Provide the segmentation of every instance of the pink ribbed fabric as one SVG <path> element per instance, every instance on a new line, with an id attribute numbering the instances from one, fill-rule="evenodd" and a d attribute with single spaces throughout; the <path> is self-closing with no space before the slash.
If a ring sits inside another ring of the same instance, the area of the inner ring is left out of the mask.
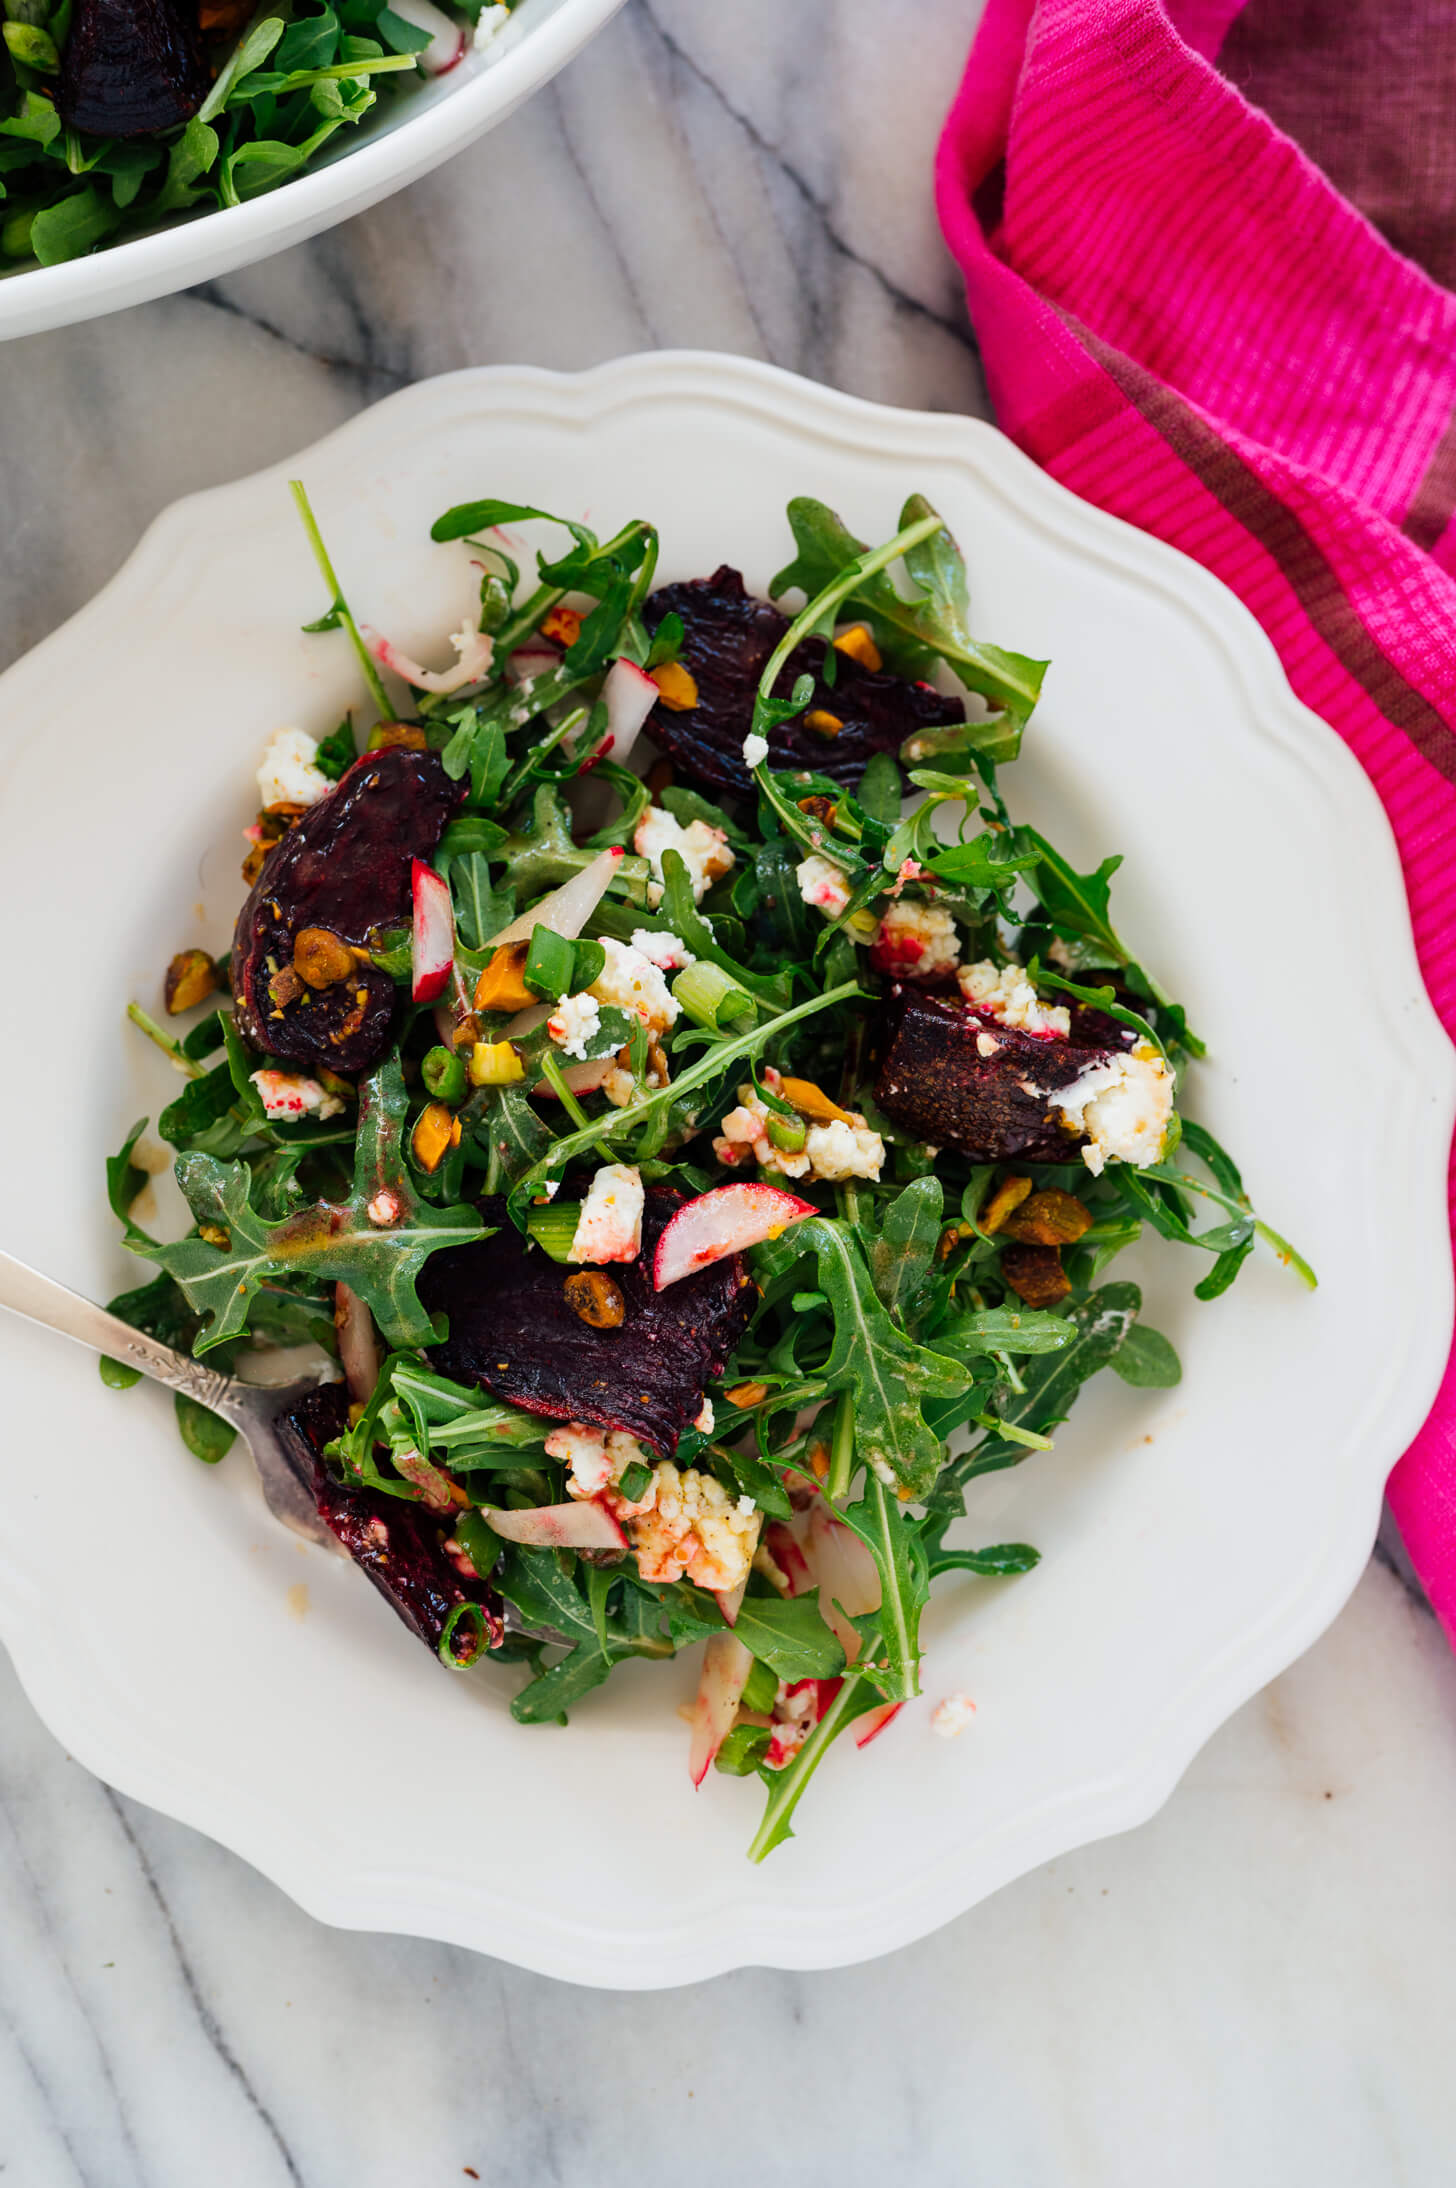
<path id="1" fill-rule="evenodd" d="M 1456 299 L 1390 246 L 1305 154 L 1214 65 L 1243 29 L 1235 0 L 1057 0 L 990 0 L 938 152 L 937 185 L 941 225 L 962 268 L 998 422 L 1032 456 L 1076 493 L 1192 554 L 1239 594 L 1275 643 L 1295 692 L 1346 739 L 1378 788 L 1399 843 L 1424 979 L 1448 1033 L 1456 1030 Z M 1390 1478 L 1389 1497 L 1414 1563 L 1449 1634 L 1456 1643 L 1456 1356 L 1430 1418 Z M 1292 34 L 1309 38 L 1309 8 L 1287 9 Z"/>

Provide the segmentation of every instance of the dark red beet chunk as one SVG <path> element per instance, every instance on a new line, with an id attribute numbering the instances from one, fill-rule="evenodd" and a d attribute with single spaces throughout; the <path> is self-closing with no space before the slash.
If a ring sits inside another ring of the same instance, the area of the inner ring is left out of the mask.
<path id="1" fill-rule="evenodd" d="M 749 792 L 752 780 L 741 755 L 762 670 L 788 626 L 774 606 L 747 594 L 740 574 L 725 564 L 709 578 L 661 587 L 645 603 L 644 619 L 652 631 L 670 610 L 683 620 L 684 637 L 679 659 L 698 685 L 698 704 L 679 712 L 659 702 L 648 721 L 649 733 L 673 759 L 680 773 L 718 791 Z M 828 642 L 815 638 L 794 649 L 774 690 L 787 698 L 801 673 L 813 673 L 816 684 L 806 712 L 823 711 L 843 724 L 831 738 L 805 727 L 801 716 L 770 731 L 770 764 L 776 769 L 806 768 L 852 788 L 875 751 L 895 752 L 917 730 L 964 721 L 964 704 L 923 684 L 866 669 L 847 654 L 836 653 L 837 675 L 832 688 L 821 676 Z"/>
<path id="2" fill-rule="evenodd" d="M 463 1602 L 479 1604 L 484 1618 L 484 1642 L 472 1619 L 461 1619 L 452 1636 L 451 1651 L 462 1664 L 481 1652 L 481 1645 L 498 1646 L 504 1632 L 500 1602 L 484 1582 L 463 1576 L 444 1549 L 446 1525 L 418 1504 L 335 1481 L 322 1460 L 323 1447 L 347 1427 L 348 1401 L 346 1385 L 332 1382 L 305 1396 L 280 1418 L 277 1427 L 303 1479 L 311 1482 L 321 1518 L 407 1626 L 437 1653 L 450 1617 Z"/>
<path id="3" fill-rule="evenodd" d="M 168 0 L 77 0 L 63 54 L 55 101 L 61 119 L 71 128 L 100 135 L 125 138 L 155 133 L 187 122 L 197 110 L 208 92 L 210 78 L 201 50 L 194 17 Z"/>
<path id="4" fill-rule="evenodd" d="M 385 1051 L 391 1036 L 397 991 L 389 974 L 366 963 L 341 983 L 295 994 L 291 969 L 295 936 L 306 927 L 324 928 L 353 946 L 365 946 L 373 930 L 407 919 L 411 910 L 411 860 L 430 858 L 463 787 L 449 781 L 436 754 L 395 746 L 363 756 L 321 802 L 305 813 L 270 853 L 236 922 L 230 978 L 241 1030 L 252 1047 L 285 1061 L 347 1074 L 365 1070 Z M 276 999 L 272 989 L 282 970 L 289 969 Z"/>
<path id="5" fill-rule="evenodd" d="M 1102 1046 L 1080 1046 L 1060 1037 L 1041 1038 L 1006 1027 L 962 1003 L 953 1005 L 909 988 L 895 990 L 886 1012 L 887 1038 L 875 1091 L 876 1103 L 894 1122 L 931 1144 L 954 1147 L 975 1161 L 1063 1162 L 1075 1157 L 1085 1139 L 1067 1128 L 1050 1098 L 1116 1051 Z"/>
<path id="6" fill-rule="evenodd" d="M 567 1303 L 563 1284 L 574 1271 L 527 1244 L 510 1224 L 503 1200 L 482 1203 L 485 1221 L 501 1226 L 487 1242 L 433 1254 L 419 1277 L 419 1295 L 429 1310 L 450 1317 L 450 1338 L 430 1354 L 439 1371 L 463 1383 L 477 1382 L 498 1398 L 540 1415 L 626 1431 L 667 1457 L 701 1411 L 706 1381 L 723 1370 L 747 1323 L 755 1291 L 740 1256 L 731 1256 L 657 1294 L 649 1276 L 654 1246 L 684 1194 L 656 1188 L 646 1194 L 640 1256 L 630 1264 L 611 1264 L 610 1274 L 624 1296 L 625 1318 L 616 1329 L 592 1329 Z"/>

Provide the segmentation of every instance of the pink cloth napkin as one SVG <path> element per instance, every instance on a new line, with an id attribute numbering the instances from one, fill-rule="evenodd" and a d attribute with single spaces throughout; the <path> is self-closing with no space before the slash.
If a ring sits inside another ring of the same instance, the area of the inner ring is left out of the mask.
<path id="1" fill-rule="evenodd" d="M 940 221 L 962 269 L 998 422 L 1039 463 L 1078 494 L 1195 556 L 1241 596 L 1276 645 L 1295 692 L 1343 736 L 1375 782 L 1398 840 L 1425 983 L 1449 1034 L 1456 1026 L 1456 298 L 1401 250 L 1456 280 L 1456 9 L 1438 0 L 990 0 L 936 161 Z M 1456 1643 L 1456 1358 L 1427 1423 L 1390 1478 L 1389 1498 L 1416 1570 Z"/>

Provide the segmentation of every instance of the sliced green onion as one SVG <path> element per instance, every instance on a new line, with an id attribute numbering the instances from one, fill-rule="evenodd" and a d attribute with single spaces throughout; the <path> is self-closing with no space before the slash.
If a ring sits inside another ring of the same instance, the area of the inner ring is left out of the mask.
<path id="1" fill-rule="evenodd" d="M 480 1653 L 488 1635 L 484 1610 L 479 1603 L 466 1600 L 455 1606 L 445 1624 L 438 1645 L 438 1653 L 441 1661 L 449 1668 L 467 1668 Z M 474 1628 L 473 1645 L 468 1645 L 464 1653 L 458 1652 L 454 1645 L 454 1636 L 465 1619 L 472 1619 Z"/>
<path id="2" fill-rule="evenodd" d="M 574 991 L 575 946 L 572 941 L 558 934 L 548 927 L 539 923 L 532 930 L 522 976 L 525 985 L 544 998 L 553 1002 Z"/>
<path id="3" fill-rule="evenodd" d="M 720 966 L 706 959 L 701 959 L 679 972 L 670 991 L 685 1013 L 697 1024 L 715 1030 L 730 1022 L 756 1015 L 754 1001 Z"/>
<path id="4" fill-rule="evenodd" d="M 652 1471 L 642 1461 L 633 1461 L 623 1472 L 617 1485 L 618 1493 L 629 1502 L 636 1502 L 642 1498 L 652 1479 Z"/>
<path id="5" fill-rule="evenodd" d="M 782 1152 L 797 1153 L 805 1149 L 807 1141 L 807 1127 L 801 1119 L 790 1120 L 772 1112 L 768 1116 L 766 1128 L 767 1136 L 771 1144 Z"/>
<path id="6" fill-rule="evenodd" d="M 424 1085 L 433 1098 L 448 1103 L 458 1102 L 465 1094 L 467 1083 L 466 1067 L 463 1059 L 441 1045 L 430 1049 L 424 1057 L 421 1068 Z"/>
<path id="7" fill-rule="evenodd" d="M 571 1253 L 581 1212 L 578 1203 L 533 1205 L 527 1212 L 526 1225 L 527 1233 L 557 1263 L 567 1263 Z"/>

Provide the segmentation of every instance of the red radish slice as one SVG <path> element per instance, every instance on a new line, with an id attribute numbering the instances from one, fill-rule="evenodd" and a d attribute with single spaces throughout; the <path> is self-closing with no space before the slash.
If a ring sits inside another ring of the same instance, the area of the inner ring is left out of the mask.
<path id="1" fill-rule="evenodd" d="M 904 1706 L 901 1701 L 883 1703 L 868 1711 L 855 1722 L 854 1735 L 856 1747 L 864 1748 L 882 1732 Z"/>
<path id="2" fill-rule="evenodd" d="M 713 1634 L 706 1644 L 694 1712 L 689 1767 L 694 1787 L 700 1786 L 732 1724 L 754 1659 L 748 1649 L 730 1633 Z"/>
<path id="3" fill-rule="evenodd" d="M 569 1063 L 562 1068 L 561 1077 L 569 1092 L 579 1094 L 597 1091 L 617 1064 L 616 1052 L 612 1052 L 602 1058 L 588 1059 Z M 547 1082 L 543 1081 L 531 1090 L 533 1094 L 545 1099 L 557 1099 L 555 1089 Z"/>
<path id="4" fill-rule="evenodd" d="M 571 879 L 513 921 L 484 945 L 489 949 L 529 938 L 538 923 L 566 939 L 576 939 L 606 892 L 626 853 L 615 845 L 603 851 Z"/>
<path id="5" fill-rule="evenodd" d="M 434 77 L 447 73 L 463 59 L 466 49 L 465 35 L 459 23 L 450 19 L 430 0 L 401 0 L 393 11 L 414 27 L 430 34 L 431 43 L 416 56 L 426 76 Z"/>
<path id="6" fill-rule="evenodd" d="M 601 698 L 607 709 L 608 728 L 612 737 L 611 756 L 617 764 L 625 764 L 641 729 L 659 696 L 657 686 L 638 665 L 620 657 L 610 667 L 601 690 Z"/>
<path id="7" fill-rule="evenodd" d="M 807 1559 L 819 1587 L 819 1611 L 843 1647 L 848 1664 L 855 1663 L 862 1643 L 849 1618 L 880 1608 L 881 1586 L 878 1571 L 866 1546 L 847 1526 L 835 1519 L 821 1498 L 810 1511 Z"/>
<path id="8" fill-rule="evenodd" d="M 551 673 L 560 665 L 561 657 L 559 652 L 539 642 L 532 642 L 516 649 L 507 659 L 505 672 L 509 681 L 524 684 Z"/>
<path id="9" fill-rule="evenodd" d="M 444 879 L 420 859 L 414 859 L 412 869 L 413 926 L 412 931 L 412 997 L 417 1002 L 429 1002 L 441 995 L 447 986 L 454 963 L 455 936 L 450 890 Z"/>
<path id="10" fill-rule="evenodd" d="M 777 1235 L 788 1225 L 819 1212 L 810 1203 L 768 1184 L 744 1182 L 715 1187 L 679 1208 L 662 1232 L 656 1250 L 653 1269 L 654 1286 L 659 1290 L 732 1253 Z"/>
<path id="11" fill-rule="evenodd" d="M 801 1543 L 788 1523 L 776 1521 L 769 1524 L 764 1533 L 764 1547 L 785 1578 L 788 1596 L 792 1597 L 809 1592 L 815 1583 Z"/>
<path id="12" fill-rule="evenodd" d="M 481 1507 L 493 1531 L 504 1539 L 528 1546 L 579 1549 L 622 1549 L 628 1546 L 626 1534 L 606 1506 L 591 1498 L 557 1505 L 520 1510 Z"/>
<path id="13" fill-rule="evenodd" d="M 451 694 L 483 678 L 493 662 L 493 640 L 489 634 L 466 628 L 451 638 L 459 656 L 454 666 L 444 671 L 429 671 L 369 624 L 359 624 L 360 635 L 370 655 L 380 664 L 414 687 L 439 695 Z"/>
<path id="14" fill-rule="evenodd" d="M 716 1591 L 715 1597 L 724 1618 L 730 1628 L 735 1625 L 746 1593 L 746 1577 L 733 1591 Z"/>
<path id="15" fill-rule="evenodd" d="M 373 1393 L 379 1374 L 381 1355 L 372 1316 L 362 1299 L 341 1281 L 335 1288 L 334 1318 L 340 1358 L 351 1399 L 364 1404 Z"/>

